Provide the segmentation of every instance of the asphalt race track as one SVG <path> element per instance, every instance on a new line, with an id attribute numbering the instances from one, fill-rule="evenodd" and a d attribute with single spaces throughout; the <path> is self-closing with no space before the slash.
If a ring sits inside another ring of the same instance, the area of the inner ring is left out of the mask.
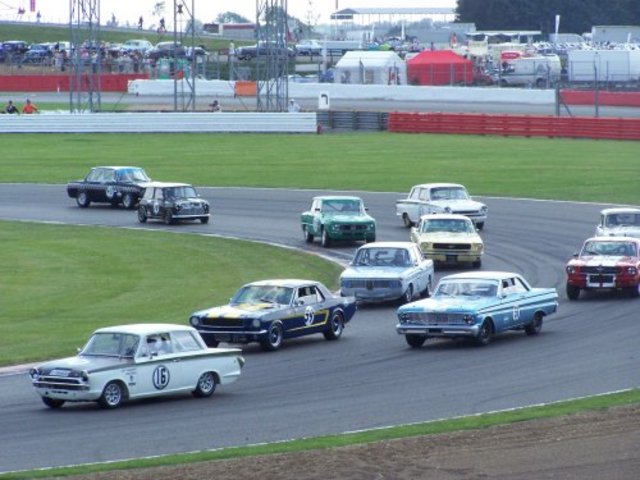
<path id="1" fill-rule="evenodd" d="M 569 303 L 564 292 L 564 264 L 585 238 L 593 234 L 601 205 L 484 198 L 489 207 L 489 217 L 483 235 L 486 247 L 484 270 L 511 270 L 523 273 L 534 286 L 555 286 L 560 294 L 560 311 L 546 320 L 541 334 L 535 338 L 514 332 L 497 338 L 483 349 L 463 341 L 431 340 L 421 349 L 412 350 L 394 330 L 396 305 L 362 306 L 338 342 L 326 342 L 321 335 L 288 341 L 279 352 L 263 353 L 256 344 L 244 348 L 247 363 L 238 382 L 219 389 L 211 399 L 197 400 L 188 396 L 134 402 L 114 411 L 102 411 L 94 404 L 69 404 L 57 411 L 46 408 L 32 388 L 25 372 L 0 375 L 0 472 L 192 451 L 313 436 L 499 410 L 640 386 L 638 363 L 639 300 L 611 294 L 594 294 Z M 213 217 L 210 225 L 184 224 L 168 227 L 161 223 L 139 224 L 133 211 L 97 206 L 81 210 L 67 196 L 63 185 L 4 185 L 0 185 L 0 219 L 66 223 L 202 233 L 256 239 L 329 255 L 343 262 L 350 258 L 356 246 L 348 244 L 328 250 L 304 243 L 299 225 L 299 214 L 307 208 L 315 191 L 203 188 L 200 193 L 212 203 Z M 360 193 L 378 223 L 378 240 L 408 240 L 408 231 L 395 215 L 395 202 L 403 193 Z M 186 323 L 189 312 L 174 320 Z"/>

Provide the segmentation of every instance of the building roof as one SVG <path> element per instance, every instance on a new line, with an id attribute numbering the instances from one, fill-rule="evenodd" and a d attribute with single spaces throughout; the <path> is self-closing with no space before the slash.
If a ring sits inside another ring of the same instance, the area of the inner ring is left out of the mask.
<path id="1" fill-rule="evenodd" d="M 412 15 L 419 16 L 442 15 L 455 15 L 455 9 L 451 8 L 425 8 L 382 7 L 384 8 L 350 8 L 338 10 L 332 13 L 330 18 L 333 20 L 350 20 L 357 15 Z"/>

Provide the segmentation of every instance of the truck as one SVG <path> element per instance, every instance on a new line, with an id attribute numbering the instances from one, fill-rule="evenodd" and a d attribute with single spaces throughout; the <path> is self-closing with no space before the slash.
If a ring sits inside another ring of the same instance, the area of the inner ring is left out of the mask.
<path id="1" fill-rule="evenodd" d="M 626 84 L 640 81 L 640 50 L 570 50 L 568 53 L 567 70 L 569 82 L 585 82 L 592 83 L 596 80 L 602 82 Z"/>
<path id="2" fill-rule="evenodd" d="M 471 199 L 465 187 L 461 184 L 449 183 L 427 183 L 413 186 L 406 199 L 401 199 L 396 202 L 396 214 L 400 217 L 407 228 L 417 224 L 423 215 L 438 213 L 451 213 L 465 215 L 473 221 L 478 230 L 483 230 L 487 217 L 488 207 L 484 204 Z"/>

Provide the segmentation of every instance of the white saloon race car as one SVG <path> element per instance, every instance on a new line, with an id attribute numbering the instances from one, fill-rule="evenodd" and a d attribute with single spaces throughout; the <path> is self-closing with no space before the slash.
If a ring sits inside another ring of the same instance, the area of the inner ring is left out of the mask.
<path id="1" fill-rule="evenodd" d="M 102 408 L 117 408 L 124 400 L 170 394 L 189 392 L 198 397 L 210 397 L 218 384 L 229 384 L 240 376 L 245 361 L 239 348 L 208 348 L 197 331 L 189 326 L 165 324 L 134 324 L 99 329 L 94 332 L 87 343 L 77 356 L 51 361 L 31 369 L 30 376 L 34 387 L 47 407 L 59 408 L 66 402 L 97 401 Z"/>

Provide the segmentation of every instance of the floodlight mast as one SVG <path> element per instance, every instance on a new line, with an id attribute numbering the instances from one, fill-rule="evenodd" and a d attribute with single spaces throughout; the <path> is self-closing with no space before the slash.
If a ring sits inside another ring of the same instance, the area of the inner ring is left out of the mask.
<path id="1" fill-rule="evenodd" d="M 256 34 L 257 40 L 256 55 L 257 107 L 258 111 L 280 112 L 286 110 L 288 99 L 288 84 L 289 50 L 287 46 L 288 35 L 287 12 L 288 0 L 256 0 Z"/>
<path id="2" fill-rule="evenodd" d="M 70 112 L 96 112 L 101 110 L 101 59 L 102 53 L 100 39 L 100 0 L 70 0 L 69 35 L 70 51 L 67 53 L 69 62 L 67 66 L 63 56 L 61 66 L 69 69 L 69 106 Z M 62 51 L 57 53 L 62 56 Z"/>
<path id="3" fill-rule="evenodd" d="M 196 79 L 197 73 L 196 69 L 195 38 L 194 0 L 191 0 L 190 8 L 185 0 L 174 0 L 174 25 L 173 40 L 174 44 L 172 61 L 173 65 L 174 93 L 174 111 L 185 111 L 190 110 L 195 111 L 196 107 Z M 184 39 L 190 37 L 190 59 L 188 54 L 186 58 L 178 59 L 178 46 L 185 48 Z M 183 28 L 183 24 L 185 17 L 188 30 L 185 35 Z"/>

